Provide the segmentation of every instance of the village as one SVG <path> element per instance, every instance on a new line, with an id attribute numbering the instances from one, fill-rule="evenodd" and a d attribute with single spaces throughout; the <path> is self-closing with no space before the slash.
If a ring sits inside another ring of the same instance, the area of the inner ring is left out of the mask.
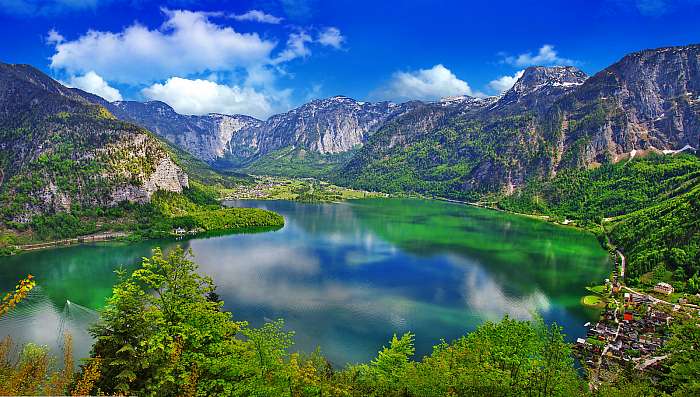
<path id="1" fill-rule="evenodd" d="M 668 339 L 671 325 L 683 317 L 691 318 L 700 316 L 700 306 L 688 303 L 688 298 L 680 298 L 676 304 L 658 297 L 670 297 L 674 292 L 674 288 L 666 282 L 656 283 L 651 291 L 641 292 L 628 287 L 620 283 L 616 271 L 612 280 L 606 280 L 604 291 L 609 294 L 599 321 L 594 324 L 588 323 L 584 325 L 588 328 L 586 338 L 578 338 L 574 347 L 579 359 L 591 373 L 592 387 L 599 381 L 603 381 L 618 368 L 632 368 L 636 371 L 643 371 L 653 377 L 667 355 L 662 349 Z"/>
<path id="2" fill-rule="evenodd" d="M 388 197 L 388 194 L 358 190 L 336 186 L 330 183 L 312 178 L 287 178 L 271 176 L 255 176 L 254 183 L 240 185 L 234 188 L 222 189 L 224 200 L 287 200 L 332 202 L 353 199 Z"/>

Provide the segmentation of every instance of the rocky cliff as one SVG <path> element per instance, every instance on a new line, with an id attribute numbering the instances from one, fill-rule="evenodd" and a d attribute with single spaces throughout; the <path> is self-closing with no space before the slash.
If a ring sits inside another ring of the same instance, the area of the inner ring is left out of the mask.
<path id="1" fill-rule="evenodd" d="M 588 77 L 583 71 L 571 66 L 558 66 L 550 67 L 535 66 L 526 68 L 522 75 L 516 82 L 489 110 L 500 110 L 500 113 L 513 113 L 525 111 L 544 111 L 563 95 L 572 91 L 586 81 Z"/>
<path id="2" fill-rule="evenodd" d="M 199 159 L 209 162 L 222 157 L 229 152 L 232 136 L 243 129 L 256 127 L 263 122 L 249 116 L 212 114 L 201 116 L 191 116 L 178 114 L 168 105 L 162 102 L 154 101 L 144 103 L 133 101 L 117 101 L 106 106 L 118 118 L 139 124 L 187 151 Z"/>
<path id="3" fill-rule="evenodd" d="M 700 135 L 700 44 L 641 51 L 628 55 L 613 65 L 598 73 L 558 102 L 550 115 L 549 120 L 557 119 L 561 124 L 562 133 L 566 137 L 565 146 L 572 161 L 564 164 L 581 166 L 626 158 L 632 151 L 651 150 L 671 150 L 680 149 L 687 145 L 698 148 Z"/>
<path id="4" fill-rule="evenodd" d="M 0 64 L 0 168 L 3 176 L 0 188 L 0 209 L 5 220 L 25 222 L 37 214 L 67 211 L 77 207 L 111 206 L 123 201 L 146 202 L 156 190 L 182 191 L 188 184 L 188 177 L 175 163 L 161 143 L 149 132 L 139 127 L 118 120 L 104 108 L 86 99 L 84 93 L 67 88 L 30 66 Z"/>
<path id="5" fill-rule="evenodd" d="M 135 122 L 184 149 L 198 158 L 210 162 L 223 159 L 226 163 L 237 167 L 246 165 L 268 153 L 285 148 L 301 148 L 321 155 L 343 153 L 363 144 L 372 133 L 388 120 L 411 108 L 411 104 L 399 105 L 387 102 L 375 103 L 361 102 L 342 96 L 316 100 L 283 114 L 275 115 L 263 122 L 248 116 L 213 114 L 198 116 L 180 115 L 165 103 L 155 101 L 143 103 L 130 101 L 122 101 L 104 105 L 119 118 Z"/>
<path id="6" fill-rule="evenodd" d="M 699 85 L 700 45 L 642 51 L 629 55 L 590 78 L 574 67 L 530 67 L 510 90 L 494 103 L 472 111 L 440 115 L 425 108 L 414 109 L 382 127 L 356 155 L 335 175 L 338 182 L 371 189 L 398 191 L 407 190 L 472 199 L 489 192 L 512 192 L 531 178 L 547 178 L 566 168 L 579 168 L 628 158 L 642 151 L 670 152 L 687 146 L 698 147 L 700 115 Z"/>

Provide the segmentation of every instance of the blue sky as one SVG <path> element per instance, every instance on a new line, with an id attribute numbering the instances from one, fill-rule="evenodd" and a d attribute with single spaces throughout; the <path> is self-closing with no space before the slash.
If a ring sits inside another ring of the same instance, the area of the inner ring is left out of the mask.
<path id="1" fill-rule="evenodd" d="M 432 0 L 251 0 L 229 1 L 189 0 L 153 1 L 145 0 L 0 0 L 0 61 L 32 64 L 68 85 L 79 87 L 110 99 L 165 100 L 181 113 L 200 114 L 209 112 L 244 113 L 263 118 L 317 98 L 343 94 L 361 100 L 430 100 L 453 94 L 494 95 L 512 85 L 521 70 L 530 65 L 573 64 L 591 75 L 633 51 L 655 47 L 700 43 L 700 0 L 500 1 L 481 2 Z"/>

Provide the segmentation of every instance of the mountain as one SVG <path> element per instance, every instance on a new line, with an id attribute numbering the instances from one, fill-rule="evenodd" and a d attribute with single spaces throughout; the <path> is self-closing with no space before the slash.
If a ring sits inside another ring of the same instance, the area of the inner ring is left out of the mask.
<path id="1" fill-rule="evenodd" d="M 301 147 L 320 154 L 336 154 L 348 151 L 364 143 L 370 134 L 389 119 L 406 111 L 412 104 L 397 105 L 389 102 L 372 103 L 360 102 L 342 95 L 330 98 L 315 100 L 283 114 L 274 115 L 256 128 L 242 130 L 232 138 L 230 154 L 237 159 L 244 159 L 253 155 L 262 155 L 284 147 Z"/>
<path id="2" fill-rule="evenodd" d="M 551 111 L 549 122 L 559 122 L 568 157 L 563 166 L 587 166 L 627 158 L 632 151 L 678 150 L 687 145 L 698 149 L 700 135 L 700 44 L 641 51 L 626 56 L 616 63 L 593 76 L 578 88 L 559 101 Z"/>
<path id="3" fill-rule="evenodd" d="M 107 104 L 106 107 L 118 118 L 139 124 L 163 138 L 192 154 L 197 158 L 208 162 L 222 157 L 230 150 L 229 146 L 233 135 L 243 129 L 261 125 L 261 121 L 249 116 L 213 114 L 202 116 L 191 116 L 178 114 L 168 105 L 159 101 L 152 101 L 143 103 L 135 101 L 118 101 Z"/>
<path id="4" fill-rule="evenodd" d="M 533 67 L 526 68 L 513 87 L 498 98 L 448 97 L 435 102 L 367 103 L 340 96 L 316 100 L 264 121 L 241 115 L 220 115 L 188 116 L 179 114 L 162 102 L 107 102 L 86 98 L 107 107 L 116 117 L 140 124 L 196 157 L 218 168 L 258 174 L 327 177 L 332 174 L 336 182 L 356 187 L 396 192 L 410 191 L 472 199 L 491 193 L 512 193 L 533 178 L 550 178 L 563 170 L 585 168 L 653 152 L 675 151 L 687 146 L 695 149 L 700 142 L 698 45 L 641 51 L 630 55 L 591 77 L 573 66 Z"/>
<path id="5" fill-rule="evenodd" d="M 527 110 L 534 111 L 540 111 L 548 108 L 554 102 L 573 88 L 581 85 L 589 78 L 583 71 L 571 66 L 559 66 L 551 67 L 533 66 L 524 70 L 522 75 L 516 82 L 497 102 L 493 108 L 510 112 Z"/>
<path id="6" fill-rule="evenodd" d="M 375 103 L 361 102 L 342 96 L 316 100 L 283 114 L 274 115 L 265 121 L 242 115 L 211 114 L 200 116 L 190 116 L 178 114 L 167 104 L 155 101 L 143 103 L 131 101 L 122 101 L 102 104 L 118 118 L 138 123 L 202 160 L 228 168 L 242 168 L 270 153 L 284 149 L 295 148 L 321 155 L 332 155 L 347 152 L 364 143 L 372 132 L 389 119 L 411 108 L 411 104 L 398 105 L 387 102 Z"/>
<path id="7" fill-rule="evenodd" d="M 478 110 L 442 118 L 434 111 L 418 108 L 398 117 L 375 133 L 357 154 L 336 173 L 336 182 L 356 187 L 387 191 L 411 191 L 467 199 L 478 199 L 486 193 L 512 193 L 532 178 L 550 178 L 562 170 L 581 168 L 617 161 L 650 151 L 672 151 L 688 146 L 697 148 L 699 143 L 700 103 L 697 96 L 700 92 L 700 45 L 690 45 L 637 52 L 626 56 L 618 62 L 589 78 L 573 67 L 528 68 L 512 88 L 494 103 Z"/>
<path id="8" fill-rule="evenodd" d="M 174 162 L 168 151 L 155 136 L 138 126 L 118 120 L 103 107 L 85 98 L 95 97 L 77 90 L 67 88 L 31 66 L 0 64 L 0 199 L 2 215 L 5 220 L 23 223 L 28 222 L 36 214 L 52 213 L 84 207 L 112 206 L 124 201 L 144 203 L 158 190 L 180 192 L 189 185 L 187 174 Z"/>

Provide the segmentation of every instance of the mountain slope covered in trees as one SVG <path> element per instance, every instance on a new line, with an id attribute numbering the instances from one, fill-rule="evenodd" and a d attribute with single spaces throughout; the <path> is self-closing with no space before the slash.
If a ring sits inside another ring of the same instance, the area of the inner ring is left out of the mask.
<path id="1" fill-rule="evenodd" d="M 584 168 L 626 159 L 638 151 L 678 150 L 686 146 L 697 148 L 700 140 L 700 45 L 641 51 L 630 55 L 588 79 L 571 69 L 528 68 L 513 88 L 492 105 L 470 114 L 459 114 L 426 130 L 414 129 L 413 125 L 431 122 L 433 114 L 420 109 L 405 114 L 382 127 L 337 174 L 338 181 L 357 187 L 408 191 L 459 198 L 476 197 L 486 192 L 512 193 L 516 188 L 524 186 L 529 179 L 553 176 L 562 170 Z M 384 175 L 392 175 L 399 180 L 393 184 L 389 181 Z"/>
<path id="2" fill-rule="evenodd" d="M 284 222 L 282 218 L 267 211 L 248 209 L 221 209 L 212 186 L 229 187 L 249 181 L 246 176 L 215 172 L 206 164 L 178 148 L 163 142 L 152 133 L 134 124 L 119 120 L 100 104 L 101 98 L 62 85 L 31 66 L 0 64 L 0 253 L 13 253 L 14 246 L 29 242 L 74 237 L 99 231 L 126 232 L 136 237 L 152 237 L 168 235 L 174 227 L 184 227 L 201 231 L 238 229 L 249 227 L 280 227 Z M 155 206 L 154 202 L 167 202 L 167 206 Z"/>
<path id="3" fill-rule="evenodd" d="M 78 95 L 29 66 L 0 64 L 0 162 L 3 177 L 1 189 L 4 219 L 16 222 L 27 222 L 36 214 L 69 211 L 73 208 L 105 206 L 113 206 L 123 201 L 145 203 L 158 190 L 179 192 L 188 187 L 188 177 L 173 161 L 166 150 L 154 136 L 142 128 L 118 120 L 105 109 L 84 100 Z"/>
<path id="4" fill-rule="evenodd" d="M 574 219 L 586 226 L 601 224 L 608 232 L 611 242 L 627 255 L 627 269 L 628 281 L 633 285 L 638 283 L 641 276 L 656 269 L 661 273 L 656 281 L 672 282 L 679 291 L 699 292 L 697 287 L 687 285 L 688 279 L 699 273 L 700 253 L 700 206 L 700 158 L 693 154 L 682 154 L 672 155 L 651 155 L 647 157 L 606 164 L 594 169 L 567 170 L 548 180 L 541 179 L 532 181 L 524 188 L 513 195 L 495 198 L 497 207 L 515 212 L 541 214 L 559 220 Z"/>

